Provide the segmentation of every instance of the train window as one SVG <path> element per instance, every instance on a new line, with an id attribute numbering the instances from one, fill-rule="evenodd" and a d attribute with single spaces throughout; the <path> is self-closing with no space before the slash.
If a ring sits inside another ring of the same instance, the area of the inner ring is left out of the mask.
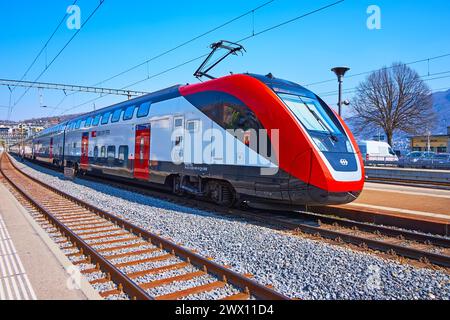
<path id="1" fill-rule="evenodd" d="M 130 120 L 132 119 L 134 114 L 135 106 L 131 106 L 127 108 L 124 113 L 123 120 L 125 121 Z"/>
<path id="2" fill-rule="evenodd" d="M 74 128 L 79 129 L 80 129 L 82 121 L 81 119 L 76 122 L 76 127 Z"/>
<path id="3" fill-rule="evenodd" d="M 128 150 L 129 152 L 128 146 L 120 146 L 119 149 L 118 158 L 119 160 L 127 162 L 128 160 Z"/>
<path id="4" fill-rule="evenodd" d="M 108 160 L 109 159 L 114 159 L 115 157 L 115 150 L 116 150 L 115 146 L 108 146 L 107 153 Z"/>
<path id="5" fill-rule="evenodd" d="M 283 100 L 290 110 L 303 125 L 308 130 L 322 132 L 328 132 L 332 134 L 337 134 L 341 133 L 330 116 L 319 102 L 318 100 L 289 94 L 279 94 L 280 98 Z"/>
<path id="6" fill-rule="evenodd" d="M 111 122 L 114 123 L 118 122 L 120 119 L 122 113 L 122 109 L 119 109 L 115 111 L 114 112 L 112 116 Z"/>
<path id="7" fill-rule="evenodd" d="M 176 128 L 183 127 L 183 118 L 175 118 L 174 123 L 174 125 Z"/>
<path id="8" fill-rule="evenodd" d="M 192 121 L 188 121 L 186 126 L 188 131 L 191 133 L 197 132 L 199 128 L 200 121 L 196 120 Z"/>
<path id="9" fill-rule="evenodd" d="M 110 112 L 106 112 L 103 116 L 102 119 L 101 124 L 104 125 L 108 124 L 111 114 Z"/>
<path id="10" fill-rule="evenodd" d="M 73 149 L 76 149 L 77 147 L 77 143 L 75 143 L 77 142 L 73 143 Z"/>
<path id="11" fill-rule="evenodd" d="M 92 117 L 90 117 L 86 120 L 85 127 L 86 128 L 87 128 L 91 126 L 93 118 L 92 120 Z"/>
<path id="12" fill-rule="evenodd" d="M 241 129 L 245 131 L 252 129 L 257 131 L 264 128 L 252 110 L 241 101 L 235 97 L 229 94 L 220 92 L 203 92 L 188 96 L 187 99 L 198 108 L 212 120 L 223 128 L 226 129 Z"/>
<path id="13" fill-rule="evenodd" d="M 148 116 L 150 109 L 150 102 L 146 102 L 141 105 L 138 110 L 137 117 L 140 118 Z"/>
<path id="14" fill-rule="evenodd" d="M 99 124 L 101 115 L 97 115 L 97 117 L 96 115 L 93 121 L 92 126 L 98 126 Z"/>
<path id="15" fill-rule="evenodd" d="M 95 146 L 94 149 L 94 156 L 95 162 L 98 158 L 98 155 L 99 151 L 98 150 L 98 146 Z"/>
<path id="16" fill-rule="evenodd" d="M 106 148 L 107 147 L 103 146 L 101 148 L 100 156 L 101 158 L 105 158 L 106 156 Z"/>

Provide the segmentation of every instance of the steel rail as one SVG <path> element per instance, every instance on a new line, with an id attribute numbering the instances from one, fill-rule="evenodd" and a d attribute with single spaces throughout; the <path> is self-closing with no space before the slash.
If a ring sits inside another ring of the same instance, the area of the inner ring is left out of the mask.
<path id="1" fill-rule="evenodd" d="M 448 256 L 394 244 L 379 240 L 375 240 L 342 232 L 325 229 L 321 227 L 315 227 L 307 224 L 295 222 L 290 222 L 288 219 L 276 218 L 272 212 L 257 211 L 256 213 L 248 210 L 239 209 L 225 210 L 216 206 L 214 210 L 226 215 L 239 216 L 266 224 L 278 225 L 288 229 L 293 230 L 298 229 L 303 232 L 313 235 L 320 235 L 321 237 L 335 241 L 343 241 L 351 244 L 360 246 L 365 245 L 371 249 L 386 252 L 394 252 L 399 255 L 416 260 L 423 260 L 444 267 L 450 267 L 450 257 Z M 377 225 L 327 216 L 306 212 L 290 212 L 289 218 L 295 218 L 304 217 L 310 220 L 331 225 L 336 224 L 342 227 L 350 229 L 357 228 L 357 230 L 378 234 L 382 236 L 394 237 L 400 239 L 416 241 L 426 244 L 431 244 L 446 248 L 450 248 L 450 239 L 426 234 L 422 234 L 411 231 L 398 229 Z M 99 181 L 112 181 L 109 179 L 96 177 L 92 180 Z M 127 186 L 127 188 L 136 189 L 142 191 L 141 187 L 134 187 Z M 189 199 L 181 198 L 185 201 L 189 201 Z M 146 189 L 144 193 L 150 192 Z M 164 194 L 166 197 L 171 195 Z M 296 214 L 299 216 L 292 216 Z"/>
<path id="2" fill-rule="evenodd" d="M 182 259 L 212 274 L 241 289 L 250 295 L 263 300 L 288 300 L 289 298 L 266 286 L 261 285 L 255 281 L 250 279 L 245 276 L 224 267 L 174 243 L 155 234 L 150 232 L 99 208 L 70 195 L 47 184 L 27 174 L 17 167 L 15 163 L 7 155 L 12 167 L 21 174 L 43 187 L 81 206 L 103 218 L 115 223 L 125 230 L 148 241 L 164 250 L 172 253 Z M 139 298 L 137 292 L 130 296 Z M 133 288 L 129 288 L 130 292 L 134 293 Z M 109 267 L 116 268 L 110 264 Z M 121 280 L 120 275 L 116 276 Z M 76 240 L 76 234 L 74 238 Z M 100 256 L 103 261 L 104 259 Z"/>
<path id="3" fill-rule="evenodd" d="M 371 239 L 350 234 L 343 232 L 328 230 L 321 227 L 315 227 L 307 224 L 295 222 L 291 222 L 287 219 L 278 218 L 273 215 L 273 212 L 261 214 L 261 212 L 253 212 L 246 210 L 238 209 L 234 209 L 230 211 L 223 211 L 224 214 L 243 217 L 266 224 L 275 224 L 283 227 L 287 229 L 299 229 L 303 232 L 313 235 L 318 234 L 324 238 L 335 240 L 341 240 L 348 243 L 360 246 L 366 244 L 368 248 L 375 250 L 386 252 L 394 252 L 399 255 L 416 260 L 427 260 L 434 264 L 445 267 L 450 267 L 450 257 L 426 251 L 389 243 L 385 241 Z M 442 237 L 418 233 L 411 231 L 398 229 L 377 225 L 338 218 L 305 212 L 296 212 L 297 216 L 290 212 L 289 218 L 298 218 L 303 217 L 307 219 L 331 225 L 336 224 L 341 227 L 351 229 L 357 228 L 357 230 L 395 238 L 420 242 L 426 244 L 430 244 L 446 248 L 450 248 L 450 239 Z M 222 208 L 216 208 L 215 211 L 222 212 Z M 103 180 L 101 178 L 93 180 Z"/>
<path id="4" fill-rule="evenodd" d="M 444 182 L 425 180 L 406 179 L 396 178 L 369 177 L 367 180 L 368 182 L 377 183 L 383 183 L 403 185 L 411 186 L 424 185 L 435 187 L 437 188 L 440 187 L 445 190 L 450 187 L 450 183 L 448 182 Z"/>
<path id="5" fill-rule="evenodd" d="M 117 268 L 113 266 L 110 262 L 105 259 L 84 241 L 62 223 L 51 213 L 36 199 L 31 196 L 5 173 L 2 165 L 0 163 L 0 170 L 7 181 L 12 186 L 53 224 L 73 243 L 80 249 L 82 249 L 84 254 L 90 257 L 92 263 L 99 266 L 102 270 L 110 276 L 111 280 L 123 288 L 124 292 L 134 299 L 141 300 L 150 300 L 154 299 L 150 296 Z"/>
<path id="6" fill-rule="evenodd" d="M 371 249 L 388 253 L 392 253 L 416 260 L 428 261 L 433 264 L 447 268 L 450 267 L 450 257 L 448 256 L 395 244 L 380 240 L 376 240 L 361 236 L 352 235 L 348 233 L 326 229 L 322 227 L 317 227 L 298 222 L 292 222 L 288 219 L 278 218 L 273 215 L 273 212 L 263 211 L 252 211 L 240 209 L 225 210 L 214 205 L 214 210 L 225 215 L 238 216 L 259 222 L 265 225 L 269 224 L 280 226 L 286 229 L 293 230 L 298 230 L 314 236 L 318 235 L 326 239 L 337 241 L 343 241 L 347 243 L 359 246 L 366 246 Z M 450 241 L 448 238 L 438 237 L 431 235 L 417 233 L 410 231 L 392 228 L 366 223 L 306 212 L 290 212 L 289 219 L 304 217 L 311 221 L 318 223 L 325 223 L 330 225 L 337 224 L 345 228 L 351 229 L 356 228 L 358 230 L 401 239 L 416 241 L 426 244 L 432 244 L 446 248 L 450 248 Z M 158 191 L 141 190 L 143 189 L 137 186 L 125 187 L 145 194 L 163 193 Z M 97 177 L 93 178 L 89 177 L 89 180 L 114 182 L 115 180 L 102 177 Z M 171 197 L 170 194 L 164 193 L 164 196 L 173 199 L 177 201 L 175 196 Z M 119 185 L 123 188 L 124 186 L 119 182 L 115 182 Z M 181 198 L 185 201 L 189 202 L 189 199 Z M 296 214 L 299 216 L 292 216 Z"/>

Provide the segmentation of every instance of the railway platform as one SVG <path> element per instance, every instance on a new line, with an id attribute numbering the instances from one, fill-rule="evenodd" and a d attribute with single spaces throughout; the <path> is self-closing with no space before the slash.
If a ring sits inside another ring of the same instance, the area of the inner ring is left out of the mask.
<path id="1" fill-rule="evenodd" d="M 71 264 L 39 226 L 33 221 L 26 210 L 14 197 L 4 185 L 0 182 L 0 300 L 76 300 L 99 299 L 98 295 L 85 280 L 76 278 L 69 272 Z"/>
<path id="2" fill-rule="evenodd" d="M 448 170 L 429 169 L 415 168 L 408 168 L 386 167 L 366 167 L 365 172 L 369 179 L 373 180 L 386 181 L 400 181 L 429 184 L 432 184 L 444 186 L 450 186 L 450 171 Z"/>
<path id="3" fill-rule="evenodd" d="M 327 213 L 350 218 L 360 221 L 369 222 L 388 225 L 444 235 L 450 235 L 450 191 L 436 189 L 385 184 L 373 183 L 367 182 L 361 195 L 355 202 L 341 206 L 332 206 L 322 209 L 320 209 L 321 213 Z"/>

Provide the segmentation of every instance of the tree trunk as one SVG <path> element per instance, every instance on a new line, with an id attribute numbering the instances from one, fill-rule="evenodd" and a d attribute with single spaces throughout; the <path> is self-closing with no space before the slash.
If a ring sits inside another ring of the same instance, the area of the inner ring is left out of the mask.
<path id="1" fill-rule="evenodd" d="M 385 131 L 387 142 L 392 148 L 393 146 L 393 133 L 387 130 Z"/>

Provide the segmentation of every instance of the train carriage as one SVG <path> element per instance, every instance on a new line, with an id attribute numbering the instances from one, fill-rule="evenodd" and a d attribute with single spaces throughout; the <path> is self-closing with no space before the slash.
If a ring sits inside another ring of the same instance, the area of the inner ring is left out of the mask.
<path id="1" fill-rule="evenodd" d="M 265 76 L 243 74 L 229 76 L 194 85 L 176 86 L 86 114 L 47 130 L 33 139 L 33 148 L 37 160 L 65 166 L 71 166 L 80 172 L 114 176 L 173 189 L 175 193 L 186 193 L 211 199 L 219 204 L 232 205 L 240 201 L 268 202 L 292 205 L 320 205 L 348 203 L 356 199 L 363 188 L 364 175 L 361 155 L 353 137 L 343 120 L 316 95 L 298 84 Z M 262 131 L 267 132 L 266 137 L 257 134 Z"/>

